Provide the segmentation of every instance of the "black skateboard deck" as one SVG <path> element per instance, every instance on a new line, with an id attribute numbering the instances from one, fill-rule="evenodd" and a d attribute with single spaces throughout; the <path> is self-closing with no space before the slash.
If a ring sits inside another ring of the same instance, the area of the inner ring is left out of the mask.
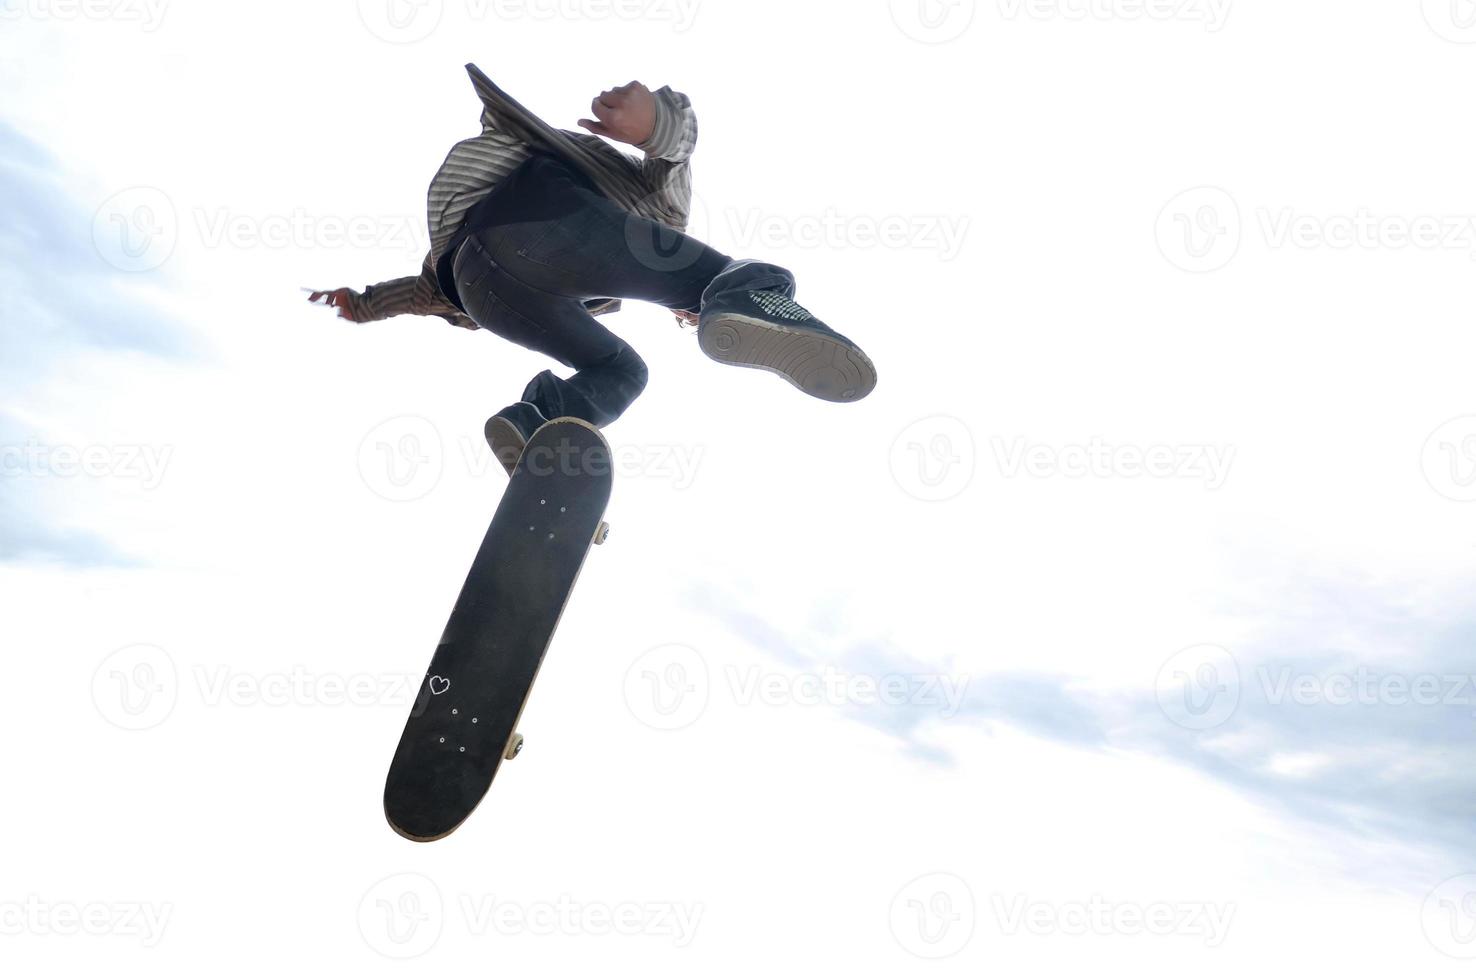
<path id="1" fill-rule="evenodd" d="M 560 418 L 539 427 L 520 458 L 462 588 L 428 670 L 390 766 L 384 793 L 385 815 L 396 833 L 416 841 L 436 840 L 450 834 L 470 815 L 487 791 L 504 758 L 515 756 L 522 743 L 515 727 L 591 543 L 605 531 L 601 519 L 613 488 L 609 448 L 597 429 L 578 419 Z"/>

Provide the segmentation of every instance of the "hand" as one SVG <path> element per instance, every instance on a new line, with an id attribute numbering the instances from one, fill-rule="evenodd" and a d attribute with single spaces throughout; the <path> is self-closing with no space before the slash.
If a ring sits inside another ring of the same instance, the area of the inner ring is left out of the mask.
<path id="1" fill-rule="evenodd" d="M 340 288 L 335 290 L 321 291 L 309 291 L 309 302 L 337 308 L 339 317 L 346 319 L 351 319 L 348 311 L 352 290 L 348 288 Z"/>
<path id="2" fill-rule="evenodd" d="M 670 310 L 675 315 L 678 326 L 695 326 L 699 324 L 699 317 L 697 313 L 683 310 Z"/>
<path id="3" fill-rule="evenodd" d="M 627 84 L 604 92 L 591 102 L 591 111 L 596 119 L 580 119 L 578 124 L 592 133 L 632 145 L 638 145 L 647 141 L 654 132 L 656 120 L 656 100 L 649 89 L 637 80 Z"/>

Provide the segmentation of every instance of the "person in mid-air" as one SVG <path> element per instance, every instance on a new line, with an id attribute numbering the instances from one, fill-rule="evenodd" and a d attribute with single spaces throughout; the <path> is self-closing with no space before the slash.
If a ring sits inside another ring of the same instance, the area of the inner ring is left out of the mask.
<path id="1" fill-rule="evenodd" d="M 666 86 L 654 92 L 636 81 L 602 92 L 591 104 L 592 118 L 578 121 L 587 133 L 553 129 L 502 91 L 474 65 L 466 66 L 484 106 L 481 134 L 454 145 L 428 189 L 430 247 L 419 275 L 378 283 L 360 292 L 347 288 L 311 292 L 309 300 L 337 307 L 340 316 L 360 323 L 408 313 L 439 316 L 460 327 L 484 329 L 555 359 L 576 371 L 566 379 L 545 370 L 533 378 L 518 401 L 487 420 L 486 440 L 509 473 L 535 429 L 551 418 L 573 416 L 601 428 L 618 418 L 646 386 L 647 367 L 633 349 L 594 318 L 618 309 L 622 298 L 658 303 L 697 328 L 700 348 L 718 362 L 773 371 L 814 397 L 837 402 L 857 401 L 873 391 L 877 371 L 864 351 L 794 302 L 795 278 L 775 264 L 731 258 L 684 234 L 691 207 L 690 161 L 698 133 L 690 99 Z M 600 137 L 631 145 L 644 152 L 644 160 L 617 150 Z"/>

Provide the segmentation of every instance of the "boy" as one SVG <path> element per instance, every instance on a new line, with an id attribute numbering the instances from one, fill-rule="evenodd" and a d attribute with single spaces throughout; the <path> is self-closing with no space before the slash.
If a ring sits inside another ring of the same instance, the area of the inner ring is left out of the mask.
<path id="1" fill-rule="evenodd" d="M 529 383 L 520 400 L 489 419 L 484 434 L 509 474 L 534 430 L 550 418 L 573 415 L 600 428 L 617 419 L 646 386 L 647 367 L 633 349 L 594 319 L 619 308 L 622 297 L 658 303 L 697 327 L 701 350 L 722 363 L 770 370 L 814 397 L 843 403 L 864 398 L 876 384 L 876 372 L 865 352 L 794 303 L 795 278 L 784 268 L 751 260 L 737 261 L 684 234 L 691 206 L 690 160 L 697 137 L 696 119 L 687 97 L 666 87 L 653 92 L 637 81 L 601 93 L 591 104 L 592 118 L 578 121 L 588 134 L 553 129 L 495 86 L 474 64 L 466 66 L 484 106 L 482 134 L 454 146 L 428 189 L 430 248 L 419 275 L 380 283 L 359 292 L 348 288 L 313 292 L 309 299 L 336 307 L 341 317 L 363 323 L 405 313 L 435 315 L 468 329 L 481 327 L 575 369 L 567 380 L 544 370 Z M 616 150 L 600 137 L 631 145 L 645 153 L 642 160 Z"/>

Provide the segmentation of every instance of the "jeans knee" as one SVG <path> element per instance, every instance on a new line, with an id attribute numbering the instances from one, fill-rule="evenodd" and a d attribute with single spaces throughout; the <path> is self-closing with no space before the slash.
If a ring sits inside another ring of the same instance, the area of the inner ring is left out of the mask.
<path id="1" fill-rule="evenodd" d="M 619 361 L 620 369 L 626 376 L 635 394 L 639 394 L 647 385 L 649 378 L 649 374 L 646 362 L 632 349 L 627 347 L 621 352 Z"/>

